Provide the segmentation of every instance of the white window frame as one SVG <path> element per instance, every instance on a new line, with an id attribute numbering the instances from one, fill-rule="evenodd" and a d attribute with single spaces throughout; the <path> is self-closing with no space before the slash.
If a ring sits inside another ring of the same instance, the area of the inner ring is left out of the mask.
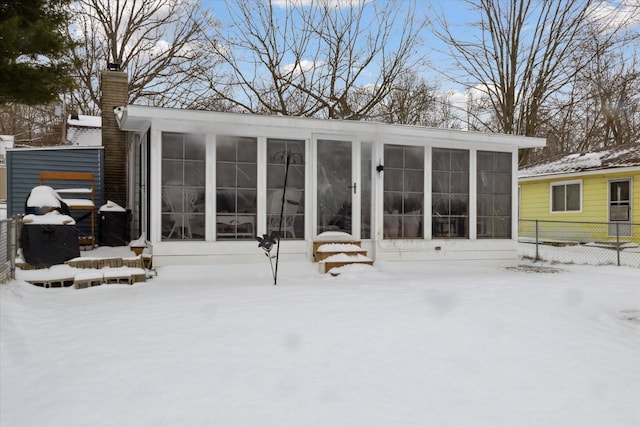
<path id="1" fill-rule="evenodd" d="M 583 209 L 583 180 L 566 180 L 568 181 L 551 182 L 549 188 L 549 212 L 552 214 L 568 214 L 581 213 Z M 579 184 L 579 210 L 566 210 L 566 188 L 565 191 L 565 210 L 553 210 L 553 191 L 555 187 L 565 186 Z"/>

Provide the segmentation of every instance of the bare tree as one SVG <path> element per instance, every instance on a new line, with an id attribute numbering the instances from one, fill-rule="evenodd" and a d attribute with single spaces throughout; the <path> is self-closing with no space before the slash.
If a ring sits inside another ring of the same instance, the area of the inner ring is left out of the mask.
<path id="1" fill-rule="evenodd" d="M 70 27 L 73 37 L 80 42 L 78 47 L 72 54 L 81 88 L 72 94 L 72 103 L 88 114 L 98 113 L 100 103 L 99 72 L 105 69 L 108 63 L 115 63 L 127 72 L 129 80 L 129 101 L 167 107 L 192 107 L 208 88 L 208 82 L 212 80 L 210 75 L 215 68 L 216 59 L 208 44 L 203 42 L 206 38 L 205 33 L 213 28 L 215 24 L 209 13 L 201 9 L 199 1 L 181 0 L 79 0 L 76 5 L 74 24 Z"/>
<path id="2" fill-rule="evenodd" d="M 437 85 L 428 83 L 425 78 L 410 70 L 398 77 L 390 92 L 371 113 L 371 119 L 390 123 L 438 127 L 455 128 L 460 126 L 459 120 L 452 112 L 452 107 L 450 101 L 451 93 L 440 93 Z"/>
<path id="3" fill-rule="evenodd" d="M 512 134 L 535 136 L 541 123 L 541 109 L 551 96 L 562 89 L 588 62 L 591 58 L 574 55 L 584 40 L 583 28 L 591 21 L 592 0 L 549 0 L 540 2 L 529 0 L 468 0 L 467 4 L 478 13 L 479 19 L 475 26 L 478 36 L 470 39 L 459 35 L 441 14 L 436 34 L 447 46 L 456 65 L 463 74 L 457 81 L 482 90 L 490 106 L 491 114 L 484 123 L 488 130 Z"/>
<path id="4" fill-rule="evenodd" d="M 456 81 L 481 91 L 484 96 L 479 105 L 488 104 L 488 109 L 476 109 L 471 116 L 487 130 L 529 136 L 543 136 L 554 127 L 558 130 L 567 129 L 566 125 L 557 121 L 562 116 L 575 118 L 575 112 L 564 111 L 566 106 L 587 98 L 572 86 L 597 59 L 612 49 L 637 38 L 637 32 L 625 37 L 620 37 L 620 32 L 639 16 L 637 4 L 625 1 L 607 3 L 589 0 L 548 0 L 544 1 L 522 0 L 507 1 L 499 0 L 466 0 L 467 5 L 479 13 L 479 20 L 473 24 L 477 31 L 466 31 L 464 37 L 440 13 L 435 32 L 445 44 L 459 71 Z M 557 139 L 569 146 L 575 145 L 562 136 Z M 522 151 L 520 162 L 526 162 L 528 151 Z M 593 34 L 597 35 L 598 43 L 593 43 Z"/>
<path id="5" fill-rule="evenodd" d="M 227 0 L 227 9 L 231 25 L 227 28 L 221 28 L 210 43 L 225 63 L 225 78 L 212 84 L 212 98 L 234 104 L 238 110 L 247 112 L 349 119 L 367 119 L 390 92 L 398 78 L 407 70 L 416 66 L 421 60 L 417 50 L 424 24 L 418 17 L 414 2 L 381 3 L 364 0 L 337 1 L 327 0 L 289 0 L 278 2 L 271 0 Z"/>
<path id="6" fill-rule="evenodd" d="M 26 146 L 42 146 L 57 145 L 62 142 L 65 123 L 60 104 L 27 105 L 23 104 L 10 103 L 5 105 L 0 108 L 0 134 L 5 135 L 14 135 L 15 147 Z"/>

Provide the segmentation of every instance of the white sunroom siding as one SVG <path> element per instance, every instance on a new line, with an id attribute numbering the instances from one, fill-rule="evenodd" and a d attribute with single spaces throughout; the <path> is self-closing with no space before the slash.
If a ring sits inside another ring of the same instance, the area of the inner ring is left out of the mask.
<path id="1" fill-rule="evenodd" d="M 206 241 L 161 241 L 160 209 L 161 205 L 161 141 L 163 132 L 196 133 L 205 134 L 207 142 L 206 183 L 215 183 L 215 135 L 254 137 L 258 139 L 257 234 L 264 234 L 266 224 L 266 138 L 296 139 L 305 141 L 306 155 L 305 182 L 305 240 L 286 240 L 281 249 L 283 259 L 309 259 L 314 235 L 313 179 L 315 158 L 313 142 L 318 136 L 350 139 L 359 143 L 372 143 L 372 226 L 374 230 L 371 241 L 364 241 L 363 245 L 377 261 L 392 260 L 458 261 L 512 263 L 515 252 L 515 231 L 517 227 L 517 146 L 542 146 L 544 140 L 504 135 L 486 134 L 405 126 L 398 126 L 367 122 L 351 122 L 282 117 L 254 116 L 243 114 L 216 113 L 163 109 L 149 107 L 127 106 L 119 125 L 125 130 L 143 132 L 150 128 L 152 176 L 150 186 L 151 239 L 154 256 L 159 264 L 180 262 L 195 264 L 215 260 L 223 262 L 252 259 L 265 259 L 255 240 L 235 241 L 215 241 L 215 185 L 206 185 Z M 375 171 L 375 166 L 384 163 L 384 144 L 424 146 L 424 238 L 417 239 L 383 240 L 382 174 Z M 469 235 L 469 239 L 431 239 L 431 147 L 464 149 L 470 152 Z M 511 239 L 476 239 L 477 188 L 476 157 L 477 150 L 508 152 L 512 154 L 512 172 Z"/>

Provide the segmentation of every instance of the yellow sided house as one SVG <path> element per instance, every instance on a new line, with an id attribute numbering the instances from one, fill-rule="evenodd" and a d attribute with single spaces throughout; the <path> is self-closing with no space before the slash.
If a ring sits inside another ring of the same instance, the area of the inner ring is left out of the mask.
<path id="1" fill-rule="evenodd" d="M 519 170 L 518 176 L 520 204 L 519 216 L 520 220 L 519 234 L 521 239 L 535 238 L 536 220 L 538 224 L 538 238 L 549 243 L 575 242 L 579 243 L 600 242 L 627 242 L 640 243 L 640 143 L 584 153 L 577 153 L 566 155 L 531 165 Z"/>

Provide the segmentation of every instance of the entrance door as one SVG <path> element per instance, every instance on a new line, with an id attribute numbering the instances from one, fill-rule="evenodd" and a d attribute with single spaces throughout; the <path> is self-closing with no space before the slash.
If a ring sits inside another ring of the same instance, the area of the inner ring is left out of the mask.
<path id="1" fill-rule="evenodd" d="M 316 192 L 316 223 L 318 235 L 325 232 L 342 232 L 354 235 L 359 228 L 359 184 L 355 170 L 357 152 L 355 148 L 357 144 L 349 140 L 323 139 L 317 139 Z"/>

